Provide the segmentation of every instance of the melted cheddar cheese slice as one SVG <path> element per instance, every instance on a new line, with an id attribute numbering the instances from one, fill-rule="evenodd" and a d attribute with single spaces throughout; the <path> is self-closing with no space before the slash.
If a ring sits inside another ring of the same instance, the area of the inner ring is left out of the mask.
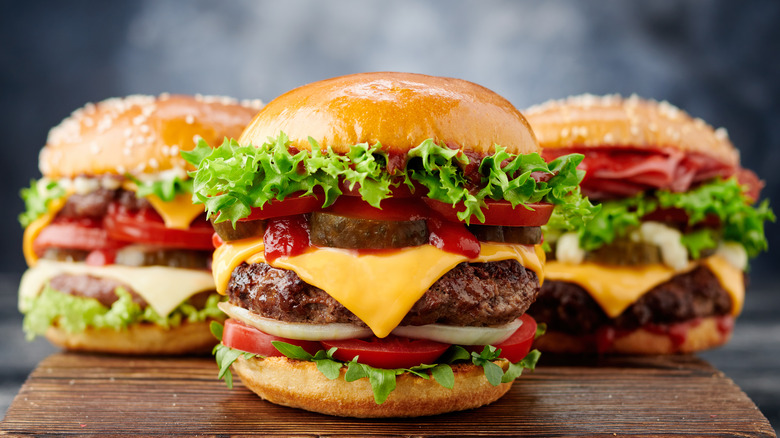
<path id="1" fill-rule="evenodd" d="M 290 257 L 280 257 L 269 264 L 274 267 L 292 270 L 304 281 L 325 291 L 369 326 L 377 337 L 385 337 L 392 331 L 431 285 L 443 275 L 462 261 L 483 262 L 513 259 L 536 273 L 541 282 L 544 276 L 543 266 L 544 254 L 540 247 L 493 243 L 483 243 L 478 258 L 470 259 L 462 255 L 446 252 L 430 245 L 425 245 L 380 253 L 364 254 L 344 249 L 312 247 L 301 255 Z M 232 271 L 243 262 L 252 263 L 264 263 L 262 239 L 255 238 L 227 243 L 219 247 L 214 254 L 213 270 L 218 292 L 225 294 Z"/>
<path id="2" fill-rule="evenodd" d="M 67 197 L 63 197 L 51 201 L 48 206 L 49 210 L 27 226 L 24 231 L 23 240 L 23 252 L 27 265 L 31 267 L 36 265 L 38 258 L 33 249 L 33 243 L 40 233 L 42 229 L 49 225 L 56 215 L 66 203 Z"/>
<path id="3" fill-rule="evenodd" d="M 696 267 L 697 263 L 691 262 L 684 270 L 675 270 L 663 264 L 655 264 L 638 267 L 627 267 L 609 266 L 588 262 L 577 264 L 568 264 L 550 260 L 545 267 L 545 275 L 548 280 L 570 282 L 583 287 L 593 298 L 610 318 L 616 318 L 648 291 L 681 273 L 689 271 Z M 730 264 L 717 254 L 698 262 L 709 267 L 732 299 L 732 314 L 736 316 L 740 313 L 744 300 L 745 289 L 741 271 Z"/>
<path id="4" fill-rule="evenodd" d="M 188 229 L 193 220 L 205 211 L 204 205 L 196 205 L 192 203 L 192 196 L 189 194 L 177 194 L 172 201 L 168 202 L 164 201 L 155 195 L 150 195 L 146 197 L 152 206 L 161 216 L 167 228 L 184 230 Z"/>

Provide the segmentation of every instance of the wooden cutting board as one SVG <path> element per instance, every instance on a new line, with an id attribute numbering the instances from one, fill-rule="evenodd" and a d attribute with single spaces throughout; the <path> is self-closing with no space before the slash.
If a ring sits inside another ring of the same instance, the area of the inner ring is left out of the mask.
<path id="1" fill-rule="evenodd" d="M 332 417 L 274 405 L 261 400 L 238 383 L 229 391 L 223 382 L 216 380 L 216 365 L 212 358 L 139 358 L 57 353 L 45 359 L 31 374 L 10 407 L 0 427 L 0 434 L 16 435 L 20 434 L 203 435 L 388 436 L 607 436 L 620 435 L 680 436 L 775 436 L 771 426 L 752 401 L 729 379 L 705 362 L 693 356 L 570 359 L 545 356 L 536 372 L 523 375 L 504 398 L 493 404 L 476 410 L 417 419 L 364 420 Z"/>

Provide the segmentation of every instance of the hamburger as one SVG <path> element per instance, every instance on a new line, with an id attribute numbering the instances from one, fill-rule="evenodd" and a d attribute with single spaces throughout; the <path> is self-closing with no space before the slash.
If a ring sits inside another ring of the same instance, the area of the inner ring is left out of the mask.
<path id="1" fill-rule="evenodd" d="M 19 309 L 24 315 L 23 327 L 29 340 L 43 334 L 53 343 L 66 349 L 129 354 L 173 354 L 210 350 L 214 343 L 207 321 L 222 318 L 210 270 L 213 231 L 201 206 L 192 206 L 187 164 L 179 155 L 179 151 L 193 149 L 197 141 L 213 142 L 238 134 L 259 109 L 259 102 L 238 102 L 230 98 L 163 94 L 157 97 L 137 95 L 110 99 L 78 109 L 51 131 L 40 155 L 41 178 L 22 191 L 27 210 L 18 217 L 25 228 L 23 250 L 29 268 L 22 277 L 19 291 Z"/>
<path id="2" fill-rule="evenodd" d="M 748 260 L 767 248 L 763 222 L 775 219 L 767 200 L 755 206 L 762 184 L 754 173 L 741 167 L 738 153 L 723 128 L 717 130 L 668 103 L 632 97 L 583 95 L 536 106 L 524 111 L 543 149 L 543 157 L 550 161 L 563 154 L 578 153 L 585 155 L 580 167 L 587 172 L 581 186 L 583 193 L 600 203 L 601 209 L 589 222 L 574 228 L 552 217 L 545 229 L 548 258 L 545 284 L 529 313 L 548 326 L 547 334 L 536 342 L 541 351 L 572 353 L 595 352 L 609 353 L 660 354 L 697 351 L 721 345 L 729 339 L 735 319 L 742 309 L 745 291 L 745 272 Z"/>
<path id="3" fill-rule="evenodd" d="M 578 194 L 580 156 L 563 156 L 548 165 L 539 155 L 535 137 L 521 113 L 497 93 L 464 80 L 403 73 L 364 73 L 311 83 L 283 94 L 262 109 L 237 140 L 231 139 L 213 150 L 203 145 L 184 156 L 194 165 L 194 200 L 204 204 L 219 238 L 212 265 L 218 292 L 228 295 L 220 307 L 229 317 L 224 326 L 212 325 L 221 342 L 214 350 L 222 377 L 232 384 L 232 369 L 249 389 L 270 402 L 333 415 L 359 417 L 413 417 L 473 408 L 493 402 L 505 394 L 524 368 L 533 369 L 539 353 L 529 351 L 538 327 L 524 312 L 536 297 L 543 277 L 540 228 L 557 205 L 570 204 L 567 213 L 593 208 Z"/>

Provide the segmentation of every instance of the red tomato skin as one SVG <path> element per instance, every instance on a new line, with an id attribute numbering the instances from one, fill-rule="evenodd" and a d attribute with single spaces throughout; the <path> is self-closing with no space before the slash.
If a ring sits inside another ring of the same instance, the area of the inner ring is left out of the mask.
<path id="1" fill-rule="evenodd" d="M 293 340 L 268 334 L 255 328 L 231 318 L 225 321 L 223 332 L 222 343 L 228 347 L 268 357 L 280 357 L 285 356 L 273 346 L 272 342 L 279 341 L 302 347 L 306 351 L 310 354 L 314 355 L 317 351 L 321 349 L 319 342 L 311 341 Z"/>
<path id="2" fill-rule="evenodd" d="M 269 263 L 281 256 L 294 256 L 303 253 L 310 245 L 310 234 L 307 220 L 304 215 L 296 215 L 269 219 L 263 238 L 264 242 L 264 252 L 265 258 Z"/>
<path id="3" fill-rule="evenodd" d="M 110 249 L 118 249 L 127 244 L 111 238 L 105 229 L 99 226 L 89 225 L 85 226 L 83 221 L 55 221 L 42 229 L 40 233 L 36 238 L 33 244 L 35 254 L 42 254 L 45 249 L 51 247 L 58 248 L 83 250 Z"/>
<path id="4" fill-rule="evenodd" d="M 507 340 L 493 346 L 501 350 L 499 357 L 506 359 L 513 363 L 519 362 L 529 353 L 536 334 L 537 324 L 535 320 L 530 315 L 524 314 L 520 318 L 523 323 Z M 466 350 L 479 353 L 484 349 L 484 346 L 465 346 Z"/>
<path id="5" fill-rule="evenodd" d="M 404 338 L 391 335 L 385 338 L 352 339 L 344 340 L 320 341 L 325 350 L 335 347 L 338 349 L 332 354 L 334 358 L 346 362 L 352 361 L 354 357 L 358 355 L 358 362 L 377 368 L 391 369 L 402 368 L 408 368 L 424 364 L 431 364 L 448 349 L 450 345 L 433 341 Z"/>
<path id="6" fill-rule="evenodd" d="M 349 217 L 377 220 L 392 221 L 399 221 L 422 220 L 428 217 L 429 213 L 429 209 L 417 198 L 390 198 L 380 201 L 381 210 L 373 207 L 361 198 L 354 196 L 343 196 L 338 198 L 334 204 L 324 210 L 325 211 Z"/>
<path id="7" fill-rule="evenodd" d="M 135 211 L 129 211 L 124 207 L 116 203 L 109 205 L 107 214 L 103 221 L 103 225 L 111 238 L 122 241 L 160 246 L 172 248 L 213 250 L 212 240 L 213 228 L 203 216 L 196 218 L 187 230 L 167 228 L 158 213 L 150 208 L 145 208 Z"/>
<path id="8" fill-rule="evenodd" d="M 264 220 L 272 218 L 302 214 L 311 212 L 321 208 L 324 202 L 324 197 L 317 195 L 307 195 L 305 196 L 289 197 L 282 200 L 271 200 L 262 207 L 252 208 L 249 216 L 238 221 Z"/>
<path id="9" fill-rule="evenodd" d="M 529 353 L 536 334 L 537 324 L 535 320 L 529 315 L 525 314 L 520 317 L 523 323 L 521 327 L 506 340 L 494 346 L 501 349 L 500 357 L 504 358 L 513 363 L 520 361 Z"/>
<path id="10" fill-rule="evenodd" d="M 488 199 L 485 200 L 487 207 L 482 210 L 485 216 L 485 222 L 479 222 L 473 215 L 469 223 L 481 223 L 485 225 L 520 226 L 541 226 L 547 223 L 554 209 L 554 205 L 544 203 L 526 204 L 531 210 L 519 205 L 513 208 L 508 201 L 496 201 Z M 431 209 L 442 216 L 445 220 L 453 222 L 463 222 L 457 217 L 458 212 L 465 210 L 465 206 L 461 204 L 455 207 L 446 203 L 426 197 L 422 199 Z"/>

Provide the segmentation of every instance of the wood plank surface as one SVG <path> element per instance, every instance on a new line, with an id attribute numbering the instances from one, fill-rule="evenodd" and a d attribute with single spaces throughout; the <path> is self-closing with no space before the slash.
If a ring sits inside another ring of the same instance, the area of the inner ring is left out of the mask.
<path id="1" fill-rule="evenodd" d="M 574 359 L 545 356 L 536 372 L 523 375 L 504 398 L 493 404 L 476 410 L 417 419 L 364 420 L 332 417 L 274 405 L 263 401 L 238 383 L 232 391 L 216 378 L 215 362 L 210 358 L 140 358 L 56 353 L 43 360 L 31 374 L 12 403 L 0 427 L 0 434 L 11 435 L 81 434 L 86 435 L 197 435 L 392 436 L 641 436 L 775 436 L 771 426 L 749 398 L 729 379 L 705 362 L 693 356 L 641 357 Z"/>

